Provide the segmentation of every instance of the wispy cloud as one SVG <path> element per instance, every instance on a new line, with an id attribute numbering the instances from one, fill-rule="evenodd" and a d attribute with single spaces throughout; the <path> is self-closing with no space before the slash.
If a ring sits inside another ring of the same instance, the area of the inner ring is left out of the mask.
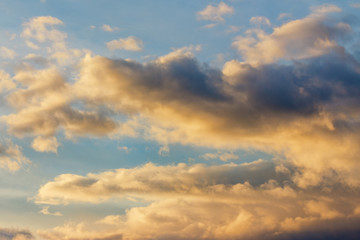
<path id="1" fill-rule="evenodd" d="M 119 28 L 117 27 L 113 27 L 107 24 L 103 24 L 101 27 L 102 30 L 108 32 L 114 32 L 119 31 Z"/>
<path id="2" fill-rule="evenodd" d="M 4 143 L 0 143 L 0 168 L 6 169 L 12 172 L 19 170 L 24 164 L 29 164 L 30 160 L 23 155 L 21 147 L 15 144 L 10 140 L 6 140 Z"/>
<path id="3" fill-rule="evenodd" d="M 263 16 L 255 16 L 257 17 L 253 17 L 250 19 L 250 23 L 255 24 L 260 26 L 261 25 L 271 26 L 271 23 L 269 19 Z"/>
<path id="4" fill-rule="evenodd" d="M 50 212 L 49 209 L 51 207 L 47 206 L 45 206 L 40 210 L 40 214 L 41 213 L 45 215 L 59 216 L 63 216 L 62 215 L 61 213 L 57 211 L 58 212 Z"/>
<path id="5" fill-rule="evenodd" d="M 3 46 L 1 46 L 0 49 L 0 58 L 8 59 L 12 59 L 16 56 L 16 52 L 13 50 Z"/>

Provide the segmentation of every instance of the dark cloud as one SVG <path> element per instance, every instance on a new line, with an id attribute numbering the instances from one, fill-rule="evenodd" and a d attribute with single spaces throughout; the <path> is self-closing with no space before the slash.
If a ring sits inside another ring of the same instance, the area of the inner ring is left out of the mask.
<path id="1" fill-rule="evenodd" d="M 35 238 L 33 236 L 30 232 L 26 230 L 10 229 L 4 228 L 0 228 L 0 239 L 3 240 L 14 240 L 18 239 L 25 240 L 30 240 Z"/>

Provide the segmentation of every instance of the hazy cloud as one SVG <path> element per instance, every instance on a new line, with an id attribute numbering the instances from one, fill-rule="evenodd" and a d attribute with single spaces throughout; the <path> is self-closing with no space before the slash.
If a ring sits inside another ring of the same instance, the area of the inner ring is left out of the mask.
<path id="1" fill-rule="evenodd" d="M 262 25 L 271 26 L 271 23 L 269 19 L 263 16 L 255 16 L 257 17 L 253 17 L 250 19 L 250 23 L 257 25 L 260 25 L 258 26 Z"/>
<path id="2" fill-rule="evenodd" d="M 13 50 L 3 46 L 1 46 L 0 49 L 0 57 L 6 59 L 12 59 L 16 56 L 16 52 Z"/>
<path id="3" fill-rule="evenodd" d="M 119 28 L 117 27 L 113 27 L 107 24 L 103 24 L 101 27 L 102 30 L 108 32 L 114 32 L 119 30 Z"/>

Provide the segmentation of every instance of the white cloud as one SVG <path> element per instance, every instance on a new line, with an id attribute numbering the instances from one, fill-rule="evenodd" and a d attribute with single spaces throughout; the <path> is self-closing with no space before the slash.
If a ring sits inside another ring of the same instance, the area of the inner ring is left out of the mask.
<path id="1" fill-rule="evenodd" d="M 31 145 L 33 149 L 39 152 L 52 152 L 57 153 L 57 149 L 59 146 L 59 144 L 56 138 L 54 137 L 46 137 L 38 136 L 33 140 L 32 145 Z"/>
<path id="2" fill-rule="evenodd" d="M 117 27 L 113 27 L 107 24 L 103 24 L 101 27 L 102 30 L 108 32 L 114 32 L 119 30 L 119 28 Z"/>
<path id="3" fill-rule="evenodd" d="M 115 50 L 120 49 L 118 50 L 135 51 L 141 51 L 143 48 L 143 44 L 142 40 L 132 36 L 131 36 L 127 38 L 121 38 L 117 40 L 113 40 L 109 42 L 106 43 L 107 46 L 109 50 Z"/>
<path id="4" fill-rule="evenodd" d="M 345 23 L 329 24 L 326 19 L 328 13 L 339 12 L 341 9 L 333 5 L 323 5 L 312 9 L 312 13 L 308 16 L 302 19 L 290 21 L 278 27 L 274 27 L 272 33 L 268 34 L 258 28 L 246 30 L 246 36 L 238 36 L 232 44 L 239 51 L 246 62 L 252 64 L 273 63 L 280 59 L 286 59 L 288 60 L 309 58 L 323 55 L 331 51 L 343 51 L 343 48 L 337 44 L 337 39 L 351 32 L 351 27 Z M 253 22 L 270 25 L 270 22 L 262 18 L 252 18 Z"/>
<path id="5" fill-rule="evenodd" d="M 214 159 L 220 159 L 222 161 L 226 162 L 230 160 L 236 160 L 240 157 L 230 152 L 224 152 L 226 153 L 218 152 L 216 153 L 208 153 L 201 155 L 201 157 L 207 160 Z"/>
<path id="6" fill-rule="evenodd" d="M 44 214 L 45 215 L 60 216 L 62 216 L 62 213 L 58 212 L 60 211 L 54 212 L 50 212 L 49 210 L 49 206 L 43 206 L 41 210 L 40 209 L 40 213 Z"/>
<path id="7" fill-rule="evenodd" d="M 0 70 L 0 93 L 2 93 L 4 91 L 13 89 L 17 86 L 16 85 L 9 74 L 2 70 Z"/>
<path id="8" fill-rule="evenodd" d="M 1 46 L 0 49 L 0 58 L 9 59 L 14 59 L 16 55 L 16 52 L 13 50 L 3 46 Z"/>
<path id="9" fill-rule="evenodd" d="M 63 25 L 65 24 L 57 18 L 50 16 L 40 16 L 32 18 L 27 22 L 23 24 L 23 30 L 21 34 L 21 37 L 25 38 L 28 46 L 34 49 L 38 49 L 39 47 L 37 45 L 30 41 L 30 39 L 36 40 L 39 43 L 52 42 L 52 50 L 59 49 L 65 49 L 65 39 L 67 38 L 67 34 L 54 28 L 54 26 Z"/>
<path id="10" fill-rule="evenodd" d="M 255 16 L 257 17 L 253 17 L 250 19 L 250 23 L 258 25 L 262 25 L 271 26 L 271 23 L 269 19 L 263 16 Z"/>
<path id="11" fill-rule="evenodd" d="M 229 15 L 233 14 L 234 10 L 233 8 L 229 6 L 225 3 L 224 2 L 220 2 L 217 6 L 212 5 L 208 5 L 206 8 L 201 11 L 200 11 L 197 13 L 198 19 L 203 20 L 208 20 L 218 22 L 223 22 L 225 21 L 223 17 L 225 15 Z"/>

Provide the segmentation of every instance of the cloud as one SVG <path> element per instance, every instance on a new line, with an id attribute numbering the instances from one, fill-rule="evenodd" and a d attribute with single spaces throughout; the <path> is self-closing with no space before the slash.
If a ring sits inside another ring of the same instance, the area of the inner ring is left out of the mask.
<path id="1" fill-rule="evenodd" d="M 260 25 L 258 26 L 262 25 L 271 26 L 271 23 L 269 19 L 263 16 L 255 16 L 257 17 L 253 17 L 250 19 L 250 23 L 257 25 Z"/>
<path id="2" fill-rule="evenodd" d="M 40 213 L 44 214 L 45 215 L 59 216 L 63 216 L 62 215 L 61 213 L 57 211 L 58 212 L 50 212 L 49 210 L 49 206 L 43 206 L 41 210 L 40 209 Z"/>
<path id="3" fill-rule="evenodd" d="M 233 14 L 234 10 L 233 8 L 229 6 L 225 3 L 224 2 L 220 2 L 217 6 L 212 5 L 208 5 L 205 9 L 202 10 L 197 13 L 198 19 L 203 20 L 208 20 L 218 22 L 223 22 L 225 21 L 223 17 L 224 15 L 228 15 Z"/>
<path id="4" fill-rule="evenodd" d="M 21 34 L 22 38 L 26 39 L 28 46 L 35 49 L 38 49 L 38 46 L 37 46 L 29 40 L 31 39 L 35 40 L 40 43 L 51 42 L 53 49 L 61 49 L 65 48 L 65 39 L 67 38 L 67 34 L 54 28 L 54 26 L 63 25 L 65 24 L 57 18 L 50 16 L 40 16 L 32 18 L 27 22 L 23 24 L 23 31 Z"/>
<path id="5" fill-rule="evenodd" d="M 240 52 L 247 63 L 254 64 L 267 64 L 275 62 L 280 59 L 292 60 L 296 60 L 320 56 L 333 51 L 340 51 L 345 50 L 336 42 L 352 32 L 351 26 L 343 22 L 336 22 L 328 21 L 327 15 L 334 12 L 339 12 L 341 9 L 333 5 L 324 5 L 312 9 L 312 13 L 308 16 L 302 19 L 290 21 L 278 27 L 274 28 L 272 33 L 268 34 L 259 29 L 249 29 L 246 36 L 238 36 L 232 44 Z"/>
<path id="6" fill-rule="evenodd" d="M 201 157 L 207 160 L 213 159 L 217 159 L 217 158 L 221 160 L 222 161 L 236 160 L 239 158 L 238 156 L 230 152 L 226 153 L 223 153 L 220 152 L 216 153 L 208 153 L 201 155 Z"/>
<path id="7" fill-rule="evenodd" d="M 352 231 L 356 233 L 360 218 L 357 212 L 360 194 L 357 188 L 346 189 L 341 186 L 330 189 L 325 185 L 314 188 L 300 189 L 291 181 L 291 176 L 282 172 L 276 171 L 276 167 L 283 163 L 259 160 L 251 163 L 219 165 L 215 166 L 178 164 L 174 166 L 157 166 L 150 164 L 131 169 L 122 169 L 84 176 L 68 174 L 59 176 L 40 188 L 36 200 L 56 204 L 85 201 L 94 203 L 107 200 L 112 197 L 122 197 L 130 196 L 148 200 L 147 206 L 129 208 L 124 215 L 109 215 L 93 223 L 69 224 L 40 233 L 47 239 L 53 239 L 51 235 L 64 239 L 72 237 L 78 239 L 94 239 L 98 236 L 104 236 L 104 225 L 108 225 L 106 235 L 122 236 L 128 239 L 222 239 L 237 239 L 241 238 L 258 239 L 293 239 L 298 236 L 302 239 L 327 231 L 330 224 L 333 231 L 341 236 L 351 236 Z"/>
<path id="8" fill-rule="evenodd" d="M 356 8 L 360 8 L 360 3 L 354 3 L 350 5 L 351 7 Z"/>
<path id="9" fill-rule="evenodd" d="M 33 149 L 39 152 L 52 152 L 57 153 L 57 149 L 59 145 L 59 144 L 56 138 L 54 137 L 46 137 L 38 136 L 33 140 L 32 145 L 31 145 Z"/>
<path id="10" fill-rule="evenodd" d="M 69 174 L 60 175 L 40 188 L 35 199 L 36 203 L 41 204 L 67 204 L 71 202 L 85 202 L 96 203 L 107 200 L 113 197 L 124 197 L 128 196 L 141 197 L 146 199 L 157 198 L 158 195 L 163 195 L 196 196 L 201 197 L 210 195 L 227 198 L 225 196 L 237 198 L 240 192 L 236 192 L 236 188 L 244 188 L 251 192 L 252 187 L 249 183 L 259 186 L 269 180 L 269 176 L 277 177 L 273 163 L 260 160 L 256 162 L 237 165 L 233 164 L 218 166 L 206 166 L 201 164 L 189 166 L 185 164 L 179 164 L 175 166 L 157 166 L 150 163 L 140 167 L 132 169 L 123 169 L 84 176 Z M 286 186 L 284 193 L 292 194 L 292 189 Z M 235 188 L 231 188 L 222 189 L 224 185 L 234 185 Z M 261 178 L 252 177 L 253 174 L 259 174 L 263 174 Z"/>
<path id="11" fill-rule="evenodd" d="M 123 151 L 125 151 L 127 153 L 129 153 L 132 149 L 126 146 L 120 146 L 116 148 Z"/>
<path id="12" fill-rule="evenodd" d="M 0 228 L 0 239 L 3 240 L 29 240 L 34 239 L 33 235 L 28 231 L 27 230 L 23 230 L 4 228 Z"/>
<path id="13" fill-rule="evenodd" d="M 226 31 L 227 33 L 231 33 L 240 31 L 241 27 L 240 26 L 236 26 L 232 25 L 231 26 L 230 25 Z"/>
<path id="14" fill-rule="evenodd" d="M 55 134 L 61 126 L 63 127 L 68 137 L 75 135 L 82 135 L 93 134 L 98 136 L 112 131 L 116 129 L 116 123 L 102 115 L 93 111 L 88 111 L 81 109 L 74 109 L 71 105 L 74 100 L 71 96 L 69 85 L 54 66 L 45 69 L 37 70 L 25 68 L 19 70 L 13 78 L 25 88 L 19 88 L 11 92 L 7 97 L 8 102 L 18 111 L 0 118 L 7 123 L 9 132 L 20 137 L 27 135 L 41 136 L 32 143 L 35 149 L 43 151 L 48 150 L 54 151 L 57 144 L 53 138 L 48 138 Z"/>
<path id="15" fill-rule="evenodd" d="M 218 25 L 214 23 L 210 24 L 208 24 L 203 26 L 202 28 L 209 29 L 213 28 Z"/>
<path id="16" fill-rule="evenodd" d="M 2 70 L 0 70 L 0 93 L 1 93 L 8 90 L 14 89 L 16 86 L 16 85 L 9 74 Z"/>
<path id="17" fill-rule="evenodd" d="M 109 42 L 106 43 L 107 46 L 110 51 L 111 49 L 111 51 L 119 49 L 119 50 L 134 51 L 141 51 L 143 48 L 143 44 L 142 40 L 132 36 L 131 36 L 127 38 L 121 38 L 117 40 L 113 40 Z"/>
<path id="18" fill-rule="evenodd" d="M 160 147 L 158 153 L 158 155 L 163 156 L 165 156 L 169 154 L 170 150 L 171 149 L 167 146 L 169 145 L 164 145 Z"/>
<path id="19" fill-rule="evenodd" d="M 6 169 L 12 172 L 14 172 L 20 169 L 20 167 L 24 165 L 24 164 L 28 164 L 31 162 L 22 154 L 21 150 L 21 147 L 15 144 L 10 140 L 6 140 L 5 143 L 0 143 L 0 168 Z"/>
<path id="20" fill-rule="evenodd" d="M 277 19 L 280 20 L 286 18 L 290 18 L 293 16 L 289 13 L 280 13 Z"/>
<path id="21" fill-rule="evenodd" d="M 103 24 L 101 28 L 103 31 L 110 32 L 114 32 L 119 30 L 119 28 L 115 27 L 111 27 L 111 26 L 107 24 Z"/>
<path id="22" fill-rule="evenodd" d="M 0 49 L 0 57 L 6 59 L 14 59 L 16 55 L 16 52 L 13 50 L 3 46 L 1 46 Z"/>

